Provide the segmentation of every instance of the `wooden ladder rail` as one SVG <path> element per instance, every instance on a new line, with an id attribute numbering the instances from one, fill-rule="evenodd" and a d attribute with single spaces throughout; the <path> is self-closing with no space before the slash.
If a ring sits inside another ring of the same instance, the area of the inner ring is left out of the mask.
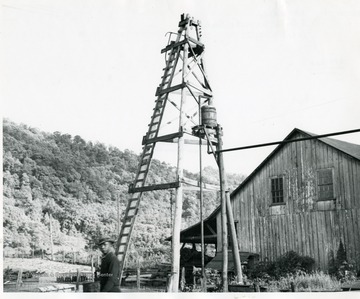
<path id="1" fill-rule="evenodd" d="M 166 61 L 166 65 L 164 69 L 164 74 L 160 85 L 157 89 L 156 94 L 157 98 L 155 102 L 155 106 L 147 134 L 144 139 L 144 144 L 139 164 L 133 185 L 134 188 L 140 188 L 145 186 L 146 177 L 148 173 L 156 142 L 151 142 L 151 138 L 153 141 L 158 135 L 159 130 L 167 100 L 169 92 L 171 92 L 171 84 L 179 57 L 180 57 L 181 45 L 170 48 L 170 53 Z M 125 258 L 129 246 L 131 235 L 133 229 L 141 198 L 143 192 L 133 192 L 128 201 L 116 246 L 116 254 L 120 264 L 120 281 L 121 283 L 122 274 L 125 264 Z M 177 38 L 175 43 L 178 43 L 181 38 L 183 30 L 181 27 L 178 32 Z"/>

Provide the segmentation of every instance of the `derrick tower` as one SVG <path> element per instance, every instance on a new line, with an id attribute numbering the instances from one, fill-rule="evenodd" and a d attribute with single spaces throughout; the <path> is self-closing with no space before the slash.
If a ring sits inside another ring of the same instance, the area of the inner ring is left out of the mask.
<path id="1" fill-rule="evenodd" d="M 124 268 L 125 259 L 141 198 L 143 192 L 164 189 L 176 188 L 172 248 L 172 256 L 173 262 L 171 283 L 173 292 L 177 290 L 180 268 L 180 239 L 182 204 L 183 191 L 188 187 L 204 189 L 204 184 L 185 178 L 183 174 L 184 148 L 186 144 L 192 144 L 199 145 L 201 150 L 201 144 L 206 144 L 209 151 L 215 152 L 214 148 L 218 143 L 217 133 L 216 112 L 212 104 L 213 95 L 205 69 L 204 60 L 205 47 L 201 40 L 201 24 L 188 15 L 182 15 L 179 23 L 177 32 L 170 32 L 168 44 L 160 52 L 165 55 L 165 64 L 160 82 L 155 94 L 155 104 L 147 132 L 142 141 L 142 151 L 135 179 L 129 188 L 129 197 L 116 246 L 116 252 L 120 265 L 121 274 Z M 158 184 L 147 184 L 146 180 L 150 169 L 155 147 L 158 142 L 166 142 L 177 143 L 177 169 L 175 181 Z M 219 189 L 207 184 L 206 188 L 217 190 Z"/>

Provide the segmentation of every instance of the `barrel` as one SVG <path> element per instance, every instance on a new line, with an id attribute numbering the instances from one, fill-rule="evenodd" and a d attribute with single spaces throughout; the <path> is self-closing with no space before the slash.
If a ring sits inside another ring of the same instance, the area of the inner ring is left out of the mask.
<path id="1" fill-rule="evenodd" d="M 207 105 L 205 105 L 201 107 L 201 111 L 202 125 L 209 127 L 216 127 L 217 125 L 217 121 L 216 108 L 213 106 Z"/>

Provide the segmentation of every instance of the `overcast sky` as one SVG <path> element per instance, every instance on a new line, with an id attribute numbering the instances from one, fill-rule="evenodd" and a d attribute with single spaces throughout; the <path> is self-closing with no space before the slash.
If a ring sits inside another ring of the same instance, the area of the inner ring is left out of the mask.
<path id="1" fill-rule="evenodd" d="M 296 0 L 180 1 L 158 1 L 84 0 L 3 0 L 2 44 L 3 48 L 3 116 L 19 123 L 23 123 L 47 132 L 57 131 L 81 136 L 88 141 L 96 141 L 140 153 L 142 137 L 146 132 L 154 104 L 156 87 L 160 82 L 165 59 L 159 51 L 167 45 L 166 31 L 177 31 L 181 13 L 188 13 L 202 22 L 203 41 L 206 47 L 205 60 L 218 114 L 218 121 L 224 128 L 224 148 L 281 140 L 295 127 L 319 134 L 359 128 L 360 88 L 360 1 L 308 0 Z M 225 154 L 226 171 L 249 174 L 274 148 L 263 148 Z M 360 144 L 360 133 L 336 137 L 336 138 Z M 191 154 L 186 165 L 190 168 L 194 166 Z"/>

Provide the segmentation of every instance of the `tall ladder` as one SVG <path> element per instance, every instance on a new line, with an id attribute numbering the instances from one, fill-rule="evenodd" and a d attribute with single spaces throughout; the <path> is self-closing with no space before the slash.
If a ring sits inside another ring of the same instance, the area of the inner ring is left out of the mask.
<path id="1" fill-rule="evenodd" d="M 116 254 L 120 263 L 120 282 L 124 268 L 126 255 L 129 245 L 132 231 L 134 227 L 135 221 L 138 211 L 141 198 L 143 192 L 163 189 L 178 188 L 184 184 L 192 184 L 183 178 L 178 178 L 175 182 L 146 186 L 146 179 L 150 168 L 155 146 L 157 142 L 177 142 L 184 134 L 183 127 L 180 127 L 177 132 L 170 134 L 159 136 L 159 132 L 166 105 L 169 101 L 175 106 L 174 102 L 169 97 L 170 94 L 174 94 L 180 90 L 183 95 L 184 90 L 194 98 L 199 107 L 204 104 L 210 102 L 212 97 L 212 93 L 204 68 L 203 58 L 204 46 L 200 41 L 201 33 L 201 28 L 200 23 L 195 21 L 187 15 L 182 15 L 179 24 L 179 28 L 176 34 L 176 38 L 167 45 L 160 53 L 166 53 L 166 61 L 164 71 L 161 82 L 156 91 L 156 95 L 155 105 L 147 133 L 143 138 L 143 146 L 139 164 L 135 178 L 129 189 L 130 197 L 128 201 L 116 246 Z M 180 84 L 174 78 L 180 71 L 183 75 Z M 190 35 L 190 27 L 195 28 L 195 38 Z M 178 63 L 180 59 L 184 64 Z M 189 59 L 189 64 L 185 62 Z"/>
<path id="2" fill-rule="evenodd" d="M 143 139 L 143 146 L 140 161 L 133 184 L 130 186 L 129 191 L 131 195 L 128 201 L 117 243 L 116 250 L 116 254 L 120 263 L 120 280 L 124 267 L 126 254 L 129 246 L 131 234 L 133 229 L 141 198 L 143 191 L 141 188 L 145 186 L 146 179 L 150 166 L 161 123 L 168 97 L 168 93 L 175 89 L 170 87 L 173 79 L 176 65 L 179 59 L 181 47 L 180 46 L 174 47 L 172 45 L 171 50 L 168 56 L 161 83 L 157 89 L 156 94 L 157 98 L 155 102 L 155 106 L 147 132 Z M 184 27 L 180 27 L 177 36 L 176 43 L 178 43 L 183 33 Z M 173 183 L 170 187 L 177 187 Z M 163 186 L 159 186 L 158 189 L 162 189 Z M 156 186 L 153 190 L 157 189 Z"/>

